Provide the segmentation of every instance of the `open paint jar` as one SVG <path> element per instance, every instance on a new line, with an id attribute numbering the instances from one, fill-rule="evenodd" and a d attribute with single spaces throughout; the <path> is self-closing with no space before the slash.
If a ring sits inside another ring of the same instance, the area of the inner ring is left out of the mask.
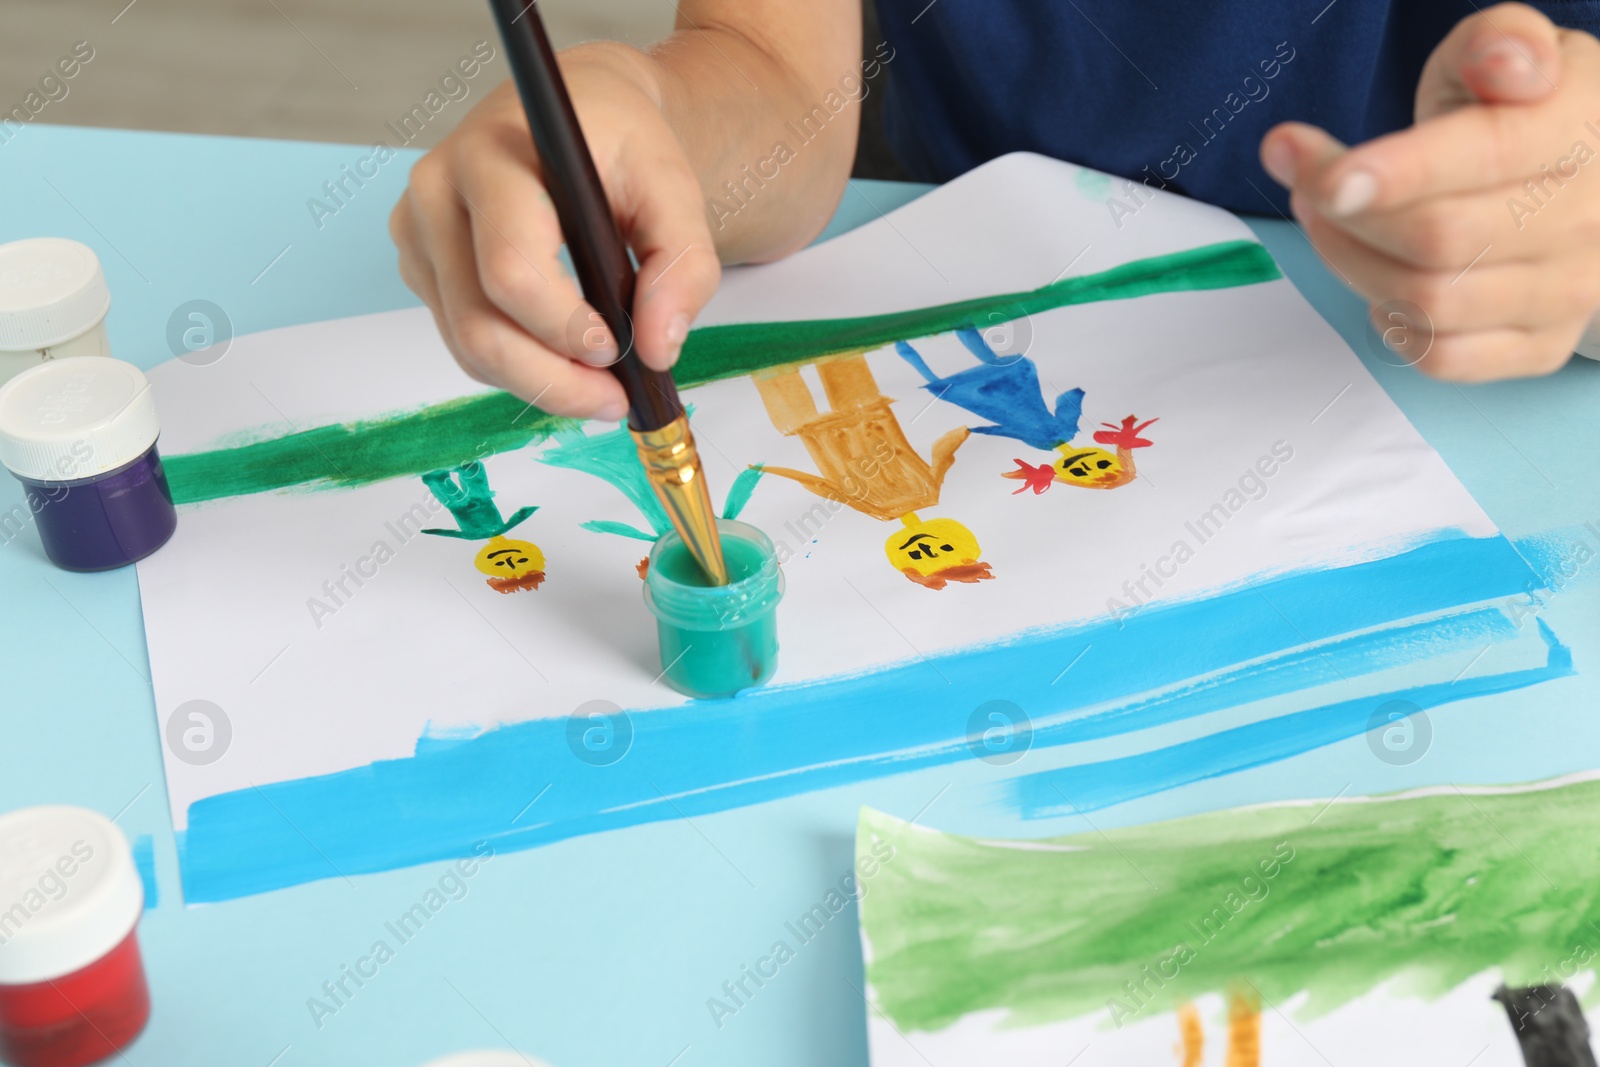
<path id="1" fill-rule="evenodd" d="M 143 909 L 143 887 L 127 841 L 115 824 L 99 813 L 75 807 L 45 805 L 0 815 L 0 909 L 0 979 L 0 1061 L 19 1067 L 80 1067 L 116 1054 L 139 1034 L 149 1018 L 149 995 L 135 930 Z"/>
<path id="2" fill-rule="evenodd" d="M 674 689 L 694 697 L 721 697 L 765 683 L 776 669 L 778 648 L 776 610 L 785 586 L 772 541 L 754 526 L 720 518 L 717 525 L 729 574 L 729 585 L 712 586 L 676 531 L 659 538 L 650 556 L 643 596 L 657 619 L 663 677 Z"/>
<path id="3" fill-rule="evenodd" d="M 0 461 L 23 485 L 46 555 L 61 568 L 77 571 L 98 571 L 124 566 L 150 555 L 170 538 L 176 526 L 176 512 L 156 446 L 159 427 L 149 383 L 138 367 L 109 357 L 86 357 L 43 363 L 0 386 Z"/>

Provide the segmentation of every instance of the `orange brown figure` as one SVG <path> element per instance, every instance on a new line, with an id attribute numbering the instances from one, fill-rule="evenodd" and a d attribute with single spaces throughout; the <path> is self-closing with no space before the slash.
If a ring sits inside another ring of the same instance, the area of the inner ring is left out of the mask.
<path id="1" fill-rule="evenodd" d="M 938 506 L 942 483 L 969 431 L 961 426 L 937 438 L 926 460 L 912 448 L 890 405 L 895 401 L 882 394 L 862 351 L 815 361 L 829 410 L 821 411 L 797 364 L 760 371 L 752 376 L 773 425 L 781 434 L 800 437 L 819 473 L 814 474 L 783 467 L 765 466 L 767 473 L 792 480 L 819 497 L 833 500 L 881 521 L 900 521 L 906 526 L 885 544 L 890 562 L 916 583 L 935 589 L 943 588 L 951 581 L 971 583 L 993 577 L 988 564 L 980 561 L 977 540 L 964 525 L 952 519 L 921 520 L 916 513 Z"/>

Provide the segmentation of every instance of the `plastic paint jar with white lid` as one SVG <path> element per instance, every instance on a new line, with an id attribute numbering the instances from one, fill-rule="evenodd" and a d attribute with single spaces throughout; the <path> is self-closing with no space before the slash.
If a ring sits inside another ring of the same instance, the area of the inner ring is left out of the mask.
<path id="1" fill-rule="evenodd" d="M 157 446 L 159 424 L 149 382 L 136 366 L 107 357 L 85 357 L 41 363 L 0 386 L 0 464 L 21 482 L 45 554 L 59 567 L 75 571 L 100 571 L 124 566 L 145 558 L 166 543 L 176 528 L 177 514 Z"/>
<path id="2" fill-rule="evenodd" d="M 143 885 L 126 838 L 111 820 L 92 810 L 67 806 L 40 806 L 0 815 L 0 916 L 0 1062 L 26 1067 L 78 1067 L 110 1057 L 129 1045 L 145 1026 L 150 1012 L 149 993 L 136 933 L 144 902 Z"/>
<path id="3" fill-rule="evenodd" d="M 65 238 L 38 237 L 0 244 L 0 384 L 25 370 L 49 360 L 81 356 L 107 356 L 111 354 L 104 321 L 110 306 L 110 296 L 98 257 L 90 247 Z"/>

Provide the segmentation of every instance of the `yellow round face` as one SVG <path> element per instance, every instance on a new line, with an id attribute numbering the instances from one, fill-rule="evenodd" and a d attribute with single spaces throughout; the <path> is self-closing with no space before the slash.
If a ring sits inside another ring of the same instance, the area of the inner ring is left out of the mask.
<path id="1" fill-rule="evenodd" d="M 1053 464 L 1056 478 L 1064 483 L 1095 487 L 1108 483 L 1119 483 L 1124 473 L 1124 465 L 1117 455 L 1102 448 L 1061 445 L 1062 458 Z"/>
<path id="2" fill-rule="evenodd" d="M 945 517 L 908 524 L 889 537 L 885 544 L 885 550 L 891 564 L 899 571 L 912 570 L 921 575 L 928 576 L 950 567 L 978 562 L 980 547 L 974 534 L 960 522 Z"/>
<path id="3" fill-rule="evenodd" d="M 508 539 L 501 536 L 492 539 L 479 551 L 474 561 L 475 566 L 482 574 L 500 578 L 521 578 L 535 572 L 542 572 L 545 568 L 545 559 L 539 547 L 529 541 Z"/>

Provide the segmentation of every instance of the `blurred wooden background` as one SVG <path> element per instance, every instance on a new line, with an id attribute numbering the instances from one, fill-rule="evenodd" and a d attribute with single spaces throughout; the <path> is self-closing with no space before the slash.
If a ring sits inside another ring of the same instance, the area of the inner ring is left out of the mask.
<path id="1" fill-rule="evenodd" d="M 88 41 L 95 56 L 36 117 L 41 122 L 370 144 L 384 136 L 383 126 L 409 111 L 476 42 L 489 41 L 497 56 L 471 84 L 465 101 L 447 104 L 412 144 L 424 148 L 436 143 L 483 92 L 508 74 L 485 0 L 132 0 L 0 0 L 0 112 L 16 106 L 78 41 Z M 669 33 L 675 16 L 672 0 L 542 0 L 540 6 L 557 48 L 599 36 L 643 44 Z"/>

